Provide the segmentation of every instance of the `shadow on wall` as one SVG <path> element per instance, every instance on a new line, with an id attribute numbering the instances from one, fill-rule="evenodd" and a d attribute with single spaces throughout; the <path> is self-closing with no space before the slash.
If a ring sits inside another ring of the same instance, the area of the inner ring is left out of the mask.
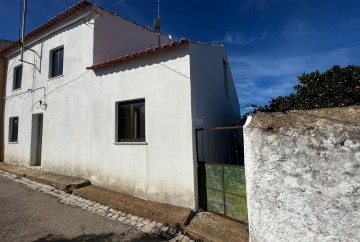
<path id="1" fill-rule="evenodd" d="M 80 235 L 72 238 L 64 237 L 66 236 L 56 235 L 50 234 L 36 240 L 33 241 L 36 242 L 43 242 L 47 241 L 58 242 L 65 242 L 69 241 L 76 242 L 86 242 L 113 241 L 118 241 L 139 242 L 152 242 L 157 240 L 161 241 L 160 240 L 145 234 L 137 237 L 131 234 L 131 230 L 130 229 L 127 233 L 123 233 L 119 235 L 113 234 L 115 233 L 93 234 L 88 234 Z"/>
<path id="2" fill-rule="evenodd" d="M 133 70 L 142 67 L 150 66 L 158 64 L 162 65 L 163 67 L 175 72 L 184 77 L 190 80 L 190 77 L 186 74 L 184 74 L 170 67 L 165 64 L 167 61 L 174 60 L 184 57 L 188 54 L 186 50 L 188 49 L 188 45 L 181 45 L 169 50 L 165 50 L 155 53 L 136 58 L 122 63 L 117 63 L 112 66 L 106 67 L 99 69 L 94 70 L 96 76 L 102 76 L 115 73 L 122 72 L 128 70 Z"/>

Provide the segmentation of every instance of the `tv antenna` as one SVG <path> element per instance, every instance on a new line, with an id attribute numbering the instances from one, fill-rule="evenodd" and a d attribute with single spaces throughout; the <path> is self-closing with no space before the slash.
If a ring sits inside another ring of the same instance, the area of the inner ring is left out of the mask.
<path id="1" fill-rule="evenodd" d="M 160 26 L 160 0 L 158 0 L 158 14 L 154 21 L 154 23 L 153 28 L 154 32 L 158 33 L 158 45 L 160 48 L 161 42 Z"/>

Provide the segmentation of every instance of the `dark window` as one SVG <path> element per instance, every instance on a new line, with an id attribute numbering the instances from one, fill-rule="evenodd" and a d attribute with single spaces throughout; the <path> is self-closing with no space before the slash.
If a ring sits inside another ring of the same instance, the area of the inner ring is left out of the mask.
<path id="1" fill-rule="evenodd" d="M 51 54 L 51 73 L 50 77 L 54 77 L 58 76 L 63 75 L 63 63 L 64 49 L 63 47 L 52 51 Z"/>
<path id="2" fill-rule="evenodd" d="M 23 68 L 22 65 L 19 66 L 14 69 L 14 75 L 13 86 L 13 90 L 19 89 L 21 88 L 22 76 L 22 72 Z"/>
<path id="3" fill-rule="evenodd" d="M 224 82 L 225 96 L 228 97 L 228 67 L 226 62 L 223 58 L 223 66 L 224 78 Z"/>
<path id="4" fill-rule="evenodd" d="M 12 117 L 10 118 L 9 127 L 9 142 L 17 142 L 18 140 L 18 125 L 19 121 L 18 117 Z"/>
<path id="5" fill-rule="evenodd" d="M 140 142 L 145 141 L 145 100 L 144 99 L 140 100 L 131 101 L 123 102 L 118 102 L 116 105 L 117 112 L 116 123 L 116 129 L 117 133 L 116 138 L 116 142 Z"/>

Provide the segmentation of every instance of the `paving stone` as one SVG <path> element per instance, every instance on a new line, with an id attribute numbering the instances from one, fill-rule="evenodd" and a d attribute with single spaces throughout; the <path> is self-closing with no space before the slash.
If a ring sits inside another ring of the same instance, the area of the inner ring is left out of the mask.
<path id="1" fill-rule="evenodd" d="M 131 219 L 133 220 L 137 220 L 139 218 L 136 216 L 132 216 Z"/>
<path id="2" fill-rule="evenodd" d="M 148 225 L 153 228 L 156 226 L 156 223 L 157 225 L 156 221 L 153 221 Z"/>
<path id="3" fill-rule="evenodd" d="M 181 241 L 182 242 L 190 242 L 190 240 L 188 236 L 184 236 Z"/>
<path id="4" fill-rule="evenodd" d="M 117 220 L 121 222 L 125 221 L 126 219 L 126 217 L 120 216 Z"/>
<path id="5" fill-rule="evenodd" d="M 169 234 L 165 232 L 161 232 L 160 236 L 168 240 L 172 238 L 173 237 Z"/>
<path id="6" fill-rule="evenodd" d="M 155 226 L 155 228 L 160 229 L 158 228 L 162 228 L 160 227 L 164 224 L 160 223 L 157 223 Z"/>
<path id="7" fill-rule="evenodd" d="M 142 222 L 146 225 L 149 225 L 150 224 L 150 220 L 148 219 L 146 219 Z"/>
<path id="8" fill-rule="evenodd" d="M 150 233 L 152 229 L 150 226 L 146 225 L 144 225 L 141 230 L 146 233 Z"/>
<path id="9" fill-rule="evenodd" d="M 161 231 L 166 232 L 168 232 L 166 231 L 170 228 L 166 226 L 162 226 L 161 229 Z"/>
<path id="10" fill-rule="evenodd" d="M 180 233 L 177 233 L 174 238 L 176 241 L 181 241 L 183 239 L 184 235 Z"/>
<path id="11" fill-rule="evenodd" d="M 127 218 L 124 222 L 126 224 L 130 224 L 132 220 L 131 220 Z"/>
<path id="12" fill-rule="evenodd" d="M 130 225 L 134 226 L 135 225 L 139 223 L 135 220 L 132 220 L 130 223 Z"/>
<path id="13" fill-rule="evenodd" d="M 172 228 L 170 228 L 167 232 L 172 235 L 174 236 L 176 234 L 176 230 Z"/>
<path id="14" fill-rule="evenodd" d="M 153 228 L 151 232 L 153 234 L 157 236 L 159 236 L 162 232 L 160 228 Z"/>

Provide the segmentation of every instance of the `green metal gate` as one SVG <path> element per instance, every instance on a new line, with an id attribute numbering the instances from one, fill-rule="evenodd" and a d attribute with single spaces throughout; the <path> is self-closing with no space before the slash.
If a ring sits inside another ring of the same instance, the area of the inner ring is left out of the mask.
<path id="1" fill-rule="evenodd" d="M 242 127 L 236 126 L 234 127 L 228 127 L 201 129 L 196 130 L 197 147 L 199 190 L 199 206 L 206 211 L 212 212 L 226 216 L 239 221 L 247 222 L 246 190 L 242 134 Z"/>

